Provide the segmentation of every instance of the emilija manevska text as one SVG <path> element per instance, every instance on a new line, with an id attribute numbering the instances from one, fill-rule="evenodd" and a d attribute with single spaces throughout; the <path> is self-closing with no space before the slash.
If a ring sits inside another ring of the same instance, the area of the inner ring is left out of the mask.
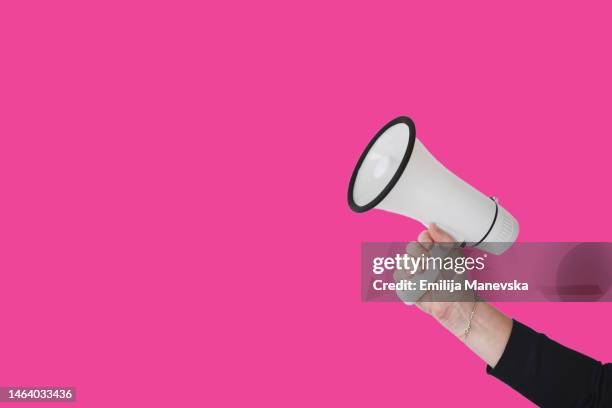
<path id="1" fill-rule="evenodd" d="M 486 254 L 477 257 L 461 256 L 426 256 L 422 254 L 418 256 L 402 255 L 398 254 L 394 257 L 377 257 L 373 259 L 372 270 L 374 274 L 379 275 L 387 271 L 404 271 L 411 275 L 421 272 L 433 270 L 443 271 L 452 271 L 460 276 L 467 271 L 475 270 L 482 271 L 485 267 Z M 456 281 L 452 279 L 444 279 L 435 281 L 402 279 L 396 282 L 385 282 L 381 280 L 373 280 L 372 285 L 373 289 L 379 291 L 389 290 L 394 291 L 398 290 L 405 291 L 417 290 L 424 291 L 445 291 L 449 292 L 473 290 L 484 291 L 529 291 L 528 283 L 515 280 L 511 282 L 482 282 L 468 279 Z"/>

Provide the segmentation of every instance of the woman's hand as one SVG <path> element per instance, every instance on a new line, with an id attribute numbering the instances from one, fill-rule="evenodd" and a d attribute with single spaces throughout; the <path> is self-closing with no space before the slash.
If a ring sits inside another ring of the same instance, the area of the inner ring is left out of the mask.
<path id="1" fill-rule="evenodd" d="M 448 330 L 463 341 L 466 345 L 488 364 L 494 368 L 501 357 L 509 338 L 512 328 L 512 320 L 487 303 L 477 300 L 473 291 L 462 291 L 432 290 L 424 293 L 415 303 L 418 308 L 431 315 Z M 463 251 L 455 245 L 452 237 L 436 225 L 432 225 L 418 236 L 418 242 L 413 242 L 408 245 L 407 252 L 410 256 L 418 257 L 422 255 L 438 257 L 461 256 Z M 438 275 L 437 280 L 446 279 L 452 279 L 456 282 L 461 280 L 462 288 L 465 275 L 442 269 Z M 423 271 L 418 271 L 412 275 L 408 274 L 404 271 L 396 271 L 396 279 L 414 279 L 419 277 Z"/>
<path id="2" fill-rule="evenodd" d="M 474 298 L 473 292 L 467 293 L 464 291 L 454 291 L 450 293 L 447 291 L 428 291 L 416 302 L 416 306 L 433 317 L 442 322 L 446 321 L 452 317 L 452 312 L 458 302 L 473 304 Z M 431 224 L 428 229 L 421 232 L 417 238 L 418 242 L 408 246 L 407 251 L 425 251 L 427 256 L 434 247 L 438 249 L 436 256 L 443 256 L 458 257 L 463 255 L 463 251 L 454 245 L 455 241 L 450 235 L 435 224 Z M 463 285 L 465 278 L 465 274 L 458 274 L 453 271 L 441 269 L 438 280 L 445 279 L 458 281 Z M 420 256 L 420 252 L 416 254 L 408 253 L 412 256 Z M 415 248 L 417 244 L 421 248 Z"/>
<path id="3" fill-rule="evenodd" d="M 466 320 L 474 307 L 475 295 L 472 290 L 431 290 L 424 293 L 415 303 L 418 308 L 431 315 L 455 334 L 459 336 L 464 332 Z M 433 223 L 428 229 L 420 233 L 416 242 L 409 243 L 406 249 L 407 254 L 414 258 L 423 257 L 432 257 L 440 259 L 463 257 L 463 252 L 456 244 L 453 237 Z M 457 273 L 453 270 L 447 270 L 442 267 L 435 276 L 435 283 L 444 280 L 458 282 L 464 287 L 465 273 Z M 420 269 L 412 274 L 406 271 L 396 271 L 395 280 L 410 280 L 414 279 L 423 280 L 429 279 L 433 282 L 431 270 L 427 271 L 429 277 L 423 274 L 424 270 Z M 405 294 L 414 296 L 416 294 Z"/>

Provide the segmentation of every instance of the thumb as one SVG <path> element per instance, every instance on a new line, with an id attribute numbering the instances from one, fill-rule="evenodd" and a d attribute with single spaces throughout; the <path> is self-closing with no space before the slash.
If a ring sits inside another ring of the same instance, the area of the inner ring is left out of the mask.
<path id="1" fill-rule="evenodd" d="M 430 224 L 428 229 L 430 237 L 432 238 L 434 242 L 441 243 L 446 243 L 444 242 L 450 243 L 455 242 L 454 238 L 435 224 L 435 223 Z"/>

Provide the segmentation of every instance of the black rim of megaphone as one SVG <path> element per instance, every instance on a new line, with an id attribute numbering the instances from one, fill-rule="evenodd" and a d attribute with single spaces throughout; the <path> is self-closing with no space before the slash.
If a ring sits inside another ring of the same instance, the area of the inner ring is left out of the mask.
<path id="1" fill-rule="evenodd" d="M 359 159 L 354 169 L 350 180 L 348 194 L 348 202 L 351 209 L 356 212 L 365 212 L 375 207 L 388 195 L 402 175 L 410 159 L 416 140 L 416 131 L 414 123 L 408 116 L 400 116 L 387 123 L 374 137 L 369 143 Z M 354 200 L 353 195 L 354 185 L 359 171 L 362 164 L 369 152 L 376 142 L 388 129 L 397 124 L 406 124 L 409 129 L 409 142 L 401 162 L 392 178 L 379 194 L 371 201 L 364 205 L 358 205 Z"/>

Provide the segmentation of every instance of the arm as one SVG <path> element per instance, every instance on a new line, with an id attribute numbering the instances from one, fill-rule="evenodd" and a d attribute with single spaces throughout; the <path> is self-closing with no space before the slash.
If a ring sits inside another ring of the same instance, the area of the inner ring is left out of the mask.
<path id="1" fill-rule="evenodd" d="M 546 407 L 612 407 L 612 364 L 603 365 L 589 357 L 563 346 L 520 323 L 511 319 L 490 305 L 484 302 L 432 302 L 432 298 L 426 295 L 417 304 L 420 308 L 434 317 L 439 323 L 456 336 L 472 351 L 487 363 L 487 373 L 499 379 L 539 406 Z M 435 226 L 419 235 L 419 240 L 425 247 L 432 242 L 449 242 L 453 238 Z M 469 323 L 470 329 L 468 335 L 463 335 Z"/>
<path id="2" fill-rule="evenodd" d="M 502 356 L 511 334 L 513 323 L 511 319 L 487 303 L 483 302 L 477 302 L 475 306 L 473 302 L 457 302 L 451 304 L 444 315 L 438 317 L 437 320 L 448 330 L 463 341 L 466 346 L 470 349 L 490 366 L 495 367 Z M 467 326 L 472 309 L 474 312 L 471 323 L 469 334 L 466 336 L 462 335 Z"/>
<path id="3" fill-rule="evenodd" d="M 431 315 L 448 330 L 463 341 L 470 349 L 490 366 L 495 367 L 502 355 L 509 339 L 513 324 L 511 319 L 490 305 L 484 302 L 447 301 L 439 301 L 434 294 L 425 294 L 417 304 L 420 309 Z M 429 251 L 434 243 L 444 243 L 453 242 L 453 238 L 434 224 L 427 230 L 422 232 L 418 238 L 421 249 L 409 248 L 413 255 L 417 255 L 422 251 Z M 474 311 L 471 321 L 470 330 L 467 336 L 463 335 L 472 314 Z"/>

